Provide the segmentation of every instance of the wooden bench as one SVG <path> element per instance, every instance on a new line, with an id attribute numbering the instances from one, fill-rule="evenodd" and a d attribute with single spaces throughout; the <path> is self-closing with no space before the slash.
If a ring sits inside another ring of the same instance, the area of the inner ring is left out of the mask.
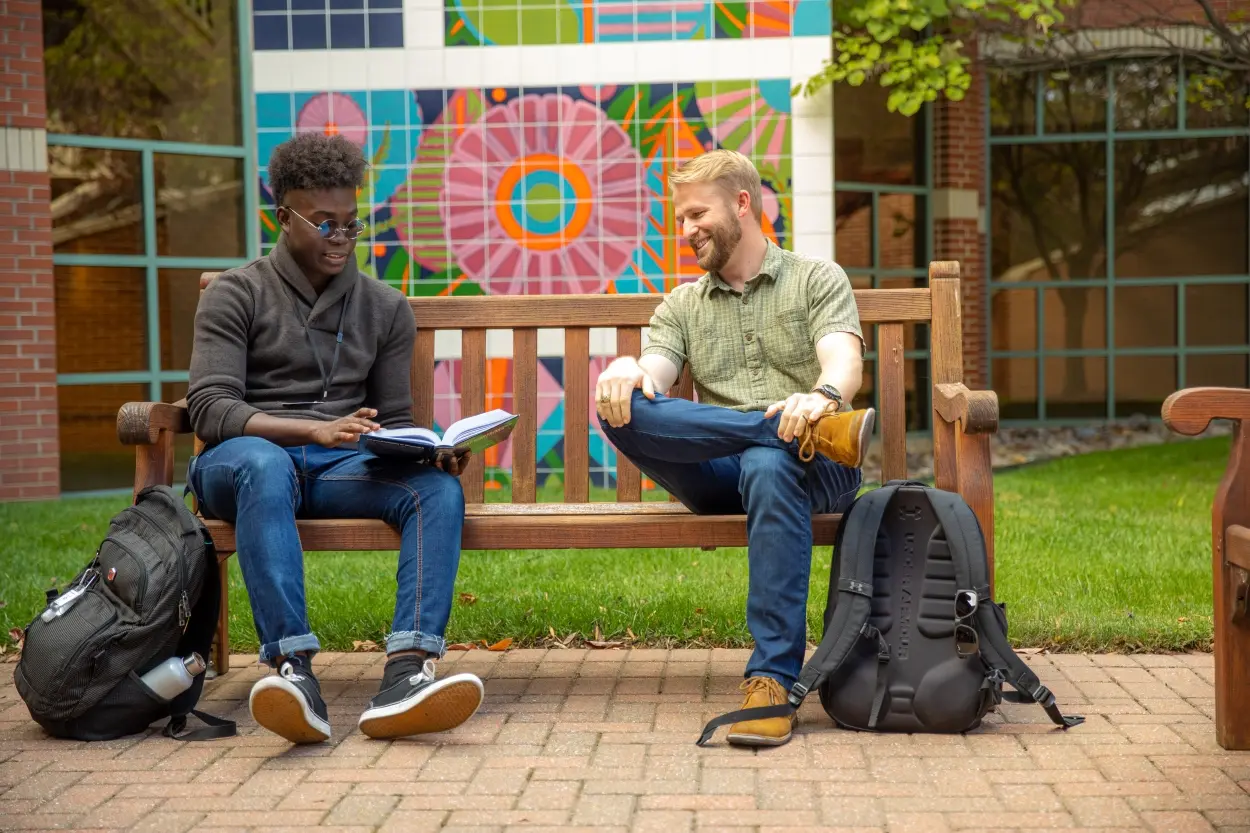
<path id="1" fill-rule="evenodd" d="M 1250 420 L 1250 390 L 1210 387 L 1182 389 L 1168 397 L 1162 408 L 1163 421 L 1173 432 L 1192 436 L 1202 433 L 1215 418 L 1233 420 L 1233 439 L 1228 464 L 1213 500 L 1212 517 L 1215 726 L 1217 743 L 1226 750 L 1250 750 L 1250 631 L 1250 459 L 1250 445 L 1245 434 Z"/>
<path id="2" fill-rule="evenodd" d="M 485 411 L 486 330 L 512 330 L 515 411 L 521 416 L 512 438 L 512 503 L 484 504 L 484 460 L 477 456 L 462 476 L 467 505 L 463 542 L 464 550 L 746 546 L 746 515 L 695 516 L 677 502 L 642 502 L 640 471 L 619 455 L 615 502 L 589 502 L 589 328 L 615 328 L 617 353 L 638 355 L 642 333 L 661 297 L 636 295 L 426 297 L 410 299 L 417 329 L 412 376 L 416 424 L 432 425 L 434 409 L 435 330 L 460 330 L 462 358 L 461 414 L 470 415 Z M 979 517 L 993 556 L 993 502 L 989 437 L 997 429 L 998 399 L 991 391 L 971 391 L 963 384 L 959 270 L 956 262 L 931 263 L 927 288 L 855 290 L 865 334 L 876 326 L 878 416 L 882 482 L 907 477 L 905 416 L 904 327 L 910 323 L 928 323 L 936 486 L 961 493 Z M 564 454 L 563 503 L 536 503 L 538 329 L 564 330 L 565 388 Z M 118 411 L 118 434 L 122 443 L 136 446 L 135 493 L 150 484 L 174 483 L 174 435 L 192 431 L 184 403 L 131 402 Z M 304 551 L 397 550 L 399 533 L 380 520 L 308 520 L 297 523 Z M 228 671 L 226 560 L 236 547 L 233 527 L 225 522 L 207 522 L 221 559 L 222 606 L 213 660 L 218 674 Z M 812 519 L 815 545 L 832 545 L 841 515 L 820 515 Z M 693 386 L 686 369 L 674 393 L 691 399 Z M 207 272 L 200 281 L 203 288 L 215 275 Z"/>

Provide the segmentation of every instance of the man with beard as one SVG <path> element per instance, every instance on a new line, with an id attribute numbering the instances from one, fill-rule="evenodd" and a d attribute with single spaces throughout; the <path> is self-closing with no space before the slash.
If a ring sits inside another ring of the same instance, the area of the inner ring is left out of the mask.
<path id="1" fill-rule="evenodd" d="M 600 375 L 596 386 L 597 412 L 606 436 L 623 455 L 696 514 L 747 514 L 749 577 L 746 618 L 756 646 L 744 673 L 745 708 L 783 703 L 803 664 L 812 544 L 811 514 L 844 512 L 856 495 L 875 416 L 873 409 L 850 410 L 850 402 L 861 385 L 863 344 L 857 308 L 848 277 L 835 263 L 784 251 L 765 236 L 761 227 L 761 179 L 751 160 L 733 151 L 714 149 L 670 174 L 674 210 L 681 230 L 706 272 L 698 281 L 677 286 L 658 307 L 650 321 L 649 341 L 640 358 L 620 356 Z M 727 740 L 743 746 L 777 746 L 790 740 L 792 717 L 740 722 L 731 727 Z M 688 361 L 700 402 L 665 396 Z"/>
<path id="2" fill-rule="evenodd" d="M 435 659 L 442 657 L 460 551 L 465 496 L 458 480 L 464 457 L 436 467 L 378 458 L 355 447 L 361 433 L 413 424 L 410 372 L 416 328 L 407 300 L 397 289 L 358 272 L 354 247 L 366 224 L 358 217 L 357 193 L 367 165 L 360 149 L 342 136 L 303 133 L 275 148 L 267 167 L 281 235 L 270 254 L 219 276 L 207 287 L 197 309 L 188 399 L 193 428 L 206 447 L 190 464 L 188 481 L 205 515 L 230 521 L 236 528 L 238 558 L 260 641 L 259 659 L 279 672 L 261 678 L 251 690 L 248 708 L 259 725 L 297 744 L 326 741 L 331 733 L 327 709 L 311 664 L 320 645 L 310 626 L 305 600 L 303 555 L 295 517 L 383 519 L 401 533 L 395 606 L 381 685 L 357 723 L 367 737 L 390 738 L 446 730 L 465 722 L 482 703 L 483 685 L 472 673 L 435 679 Z"/>

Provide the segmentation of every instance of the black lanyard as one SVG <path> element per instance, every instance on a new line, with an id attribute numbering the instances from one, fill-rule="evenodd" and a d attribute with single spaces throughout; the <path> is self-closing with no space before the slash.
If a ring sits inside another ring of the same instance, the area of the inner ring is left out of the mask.
<path id="1" fill-rule="evenodd" d="M 323 386 L 322 402 L 328 400 L 328 391 L 331 386 L 338 362 L 341 345 L 343 341 L 343 325 L 350 299 L 354 290 L 354 286 L 345 294 L 337 329 L 335 346 L 328 376 L 318 349 L 313 340 L 308 325 L 308 320 L 301 313 L 298 302 L 292 298 L 284 283 L 283 290 L 291 301 L 296 314 L 302 325 L 308 342 L 317 363 Z"/>

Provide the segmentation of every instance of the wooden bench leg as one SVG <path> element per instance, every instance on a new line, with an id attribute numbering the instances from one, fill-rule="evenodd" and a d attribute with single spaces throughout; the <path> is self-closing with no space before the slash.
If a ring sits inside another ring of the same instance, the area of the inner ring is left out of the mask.
<path id="1" fill-rule="evenodd" d="M 1226 750 L 1250 751 L 1250 710 L 1245 707 L 1250 694 L 1250 598 L 1250 445 L 1245 436 L 1246 423 L 1239 422 L 1235 424 L 1230 460 L 1213 505 L 1213 588 L 1215 691 L 1216 704 L 1215 725 L 1217 743 Z"/>
<path id="2" fill-rule="evenodd" d="M 213 662 L 217 675 L 223 675 L 228 672 L 230 651 L 229 646 L 228 569 L 228 560 L 224 558 L 219 560 L 220 600 L 219 616 L 218 620 Z"/>

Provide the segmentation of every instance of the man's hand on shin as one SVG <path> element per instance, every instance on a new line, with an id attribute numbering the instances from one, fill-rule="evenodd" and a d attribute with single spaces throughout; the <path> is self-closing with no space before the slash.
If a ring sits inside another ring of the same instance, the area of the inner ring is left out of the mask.
<path id="1" fill-rule="evenodd" d="M 777 435 L 786 442 L 791 441 L 802 432 L 805 426 L 814 422 L 834 409 L 834 402 L 819 393 L 795 393 L 786 399 L 774 403 L 765 411 L 765 418 L 769 418 L 775 414 L 781 413 Z"/>

